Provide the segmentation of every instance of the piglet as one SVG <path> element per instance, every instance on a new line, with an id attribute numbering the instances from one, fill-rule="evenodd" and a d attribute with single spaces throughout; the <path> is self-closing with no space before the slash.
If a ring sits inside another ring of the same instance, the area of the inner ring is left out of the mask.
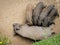
<path id="1" fill-rule="evenodd" d="M 13 25 L 14 31 L 15 33 L 22 36 L 23 37 L 28 38 L 34 40 L 42 40 L 47 38 L 53 35 L 53 33 L 54 33 L 52 29 L 53 27 L 53 25 L 52 25 L 49 27 L 45 27 L 33 26 L 28 26 L 27 24 L 23 25 L 17 24 L 19 23 L 14 23 Z"/>

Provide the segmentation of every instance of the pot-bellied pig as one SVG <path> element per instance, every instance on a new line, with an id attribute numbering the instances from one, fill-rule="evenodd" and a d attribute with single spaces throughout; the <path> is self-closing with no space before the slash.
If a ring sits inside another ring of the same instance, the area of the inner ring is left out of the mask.
<path id="1" fill-rule="evenodd" d="M 37 25 L 38 18 L 42 11 L 45 6 L 44 6 L 43 2 L 39 2 L 33 10 L 32 17 L 33 25 Z"/>
<path id="2" fill-rule="evenodd" d="M 14 31 L 15 33 L 22 36 L 23 37 L 28 38 L 34 40 L 40 40 L 45 39 L 51 36 L 52 36 L 53 32 L 52 27 L 53 29 L 53 25 L 52 25 L 49 27 L 45 27 L 33 26 L 29 26 L 26 24 L 21 26 L 20 24 L 16 23 L 13 24 Z"/>
<path id="3" fill-rule="evenodd" d="M 49 6 L 45 8 L 39 16 L 38 19 L 38 25 L 42 25 L 42 23 L 45 17 L 46 19 L 47 17 L 51 11 L 54 7 L 54 5 L 49 5 Z"/>
<path id="4" fill-rule="evenodd" d="M 47 26 L 47 27 L 51 25 L 51 24 L 55 24 L 54 21 L 54 20 L 56 17 L 60 17 L 59 16 L 57 9 L 53 8 L 49 15 L 46 17 L 44 19 L 42 23 L 42 26 L 45 26 L 43 27 Z"/>

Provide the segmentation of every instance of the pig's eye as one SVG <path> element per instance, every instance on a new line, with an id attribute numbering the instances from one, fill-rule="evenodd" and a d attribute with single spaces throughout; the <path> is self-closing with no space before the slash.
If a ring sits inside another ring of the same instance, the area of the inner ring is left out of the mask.
<path id="1" fill-rule="evenodd" d="M 17 28 L 16 28 L 16 30 L 21 30 Z"/>

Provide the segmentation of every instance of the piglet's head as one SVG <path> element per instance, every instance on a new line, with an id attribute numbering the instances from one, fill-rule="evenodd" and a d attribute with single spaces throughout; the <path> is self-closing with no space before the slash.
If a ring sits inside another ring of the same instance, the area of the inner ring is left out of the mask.
<path id="1" fill-rule="evenodd" d="M 16 32 L 16 30 L 20 30 L 21 25 L 19 23 L 15 23 L 13 24 L 13 28 Z"/>

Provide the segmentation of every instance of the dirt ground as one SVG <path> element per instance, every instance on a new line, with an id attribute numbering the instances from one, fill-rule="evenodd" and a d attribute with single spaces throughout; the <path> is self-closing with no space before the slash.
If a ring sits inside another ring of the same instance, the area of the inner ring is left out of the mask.
<path id="1" fill-rule="evenodd" d="M 11 38 L 12 44 L 13 45 L 31 45 L 33 42 L 29 40 L 27 40 L 23 38 L 16 36 L 14 36 L 13 27 L 12 28 L 13 23 L 17 23 L 24 24 L 26 20 L 25 15 L 26 8 L 27 4 L 31 3 L 32 4 L 36 4 L 40 1 L 44 3 L 46 5 L 54 4 L 57 9 L 58 9 L 59 14 L 60 16 L 60 0 L 0 0 L 0 33 L 5 35 L 9 37 L 10 40 Z M 60 33 L 60 17 L 56 19 L 55 22 L 54 30 L 56 33 Z"/>

